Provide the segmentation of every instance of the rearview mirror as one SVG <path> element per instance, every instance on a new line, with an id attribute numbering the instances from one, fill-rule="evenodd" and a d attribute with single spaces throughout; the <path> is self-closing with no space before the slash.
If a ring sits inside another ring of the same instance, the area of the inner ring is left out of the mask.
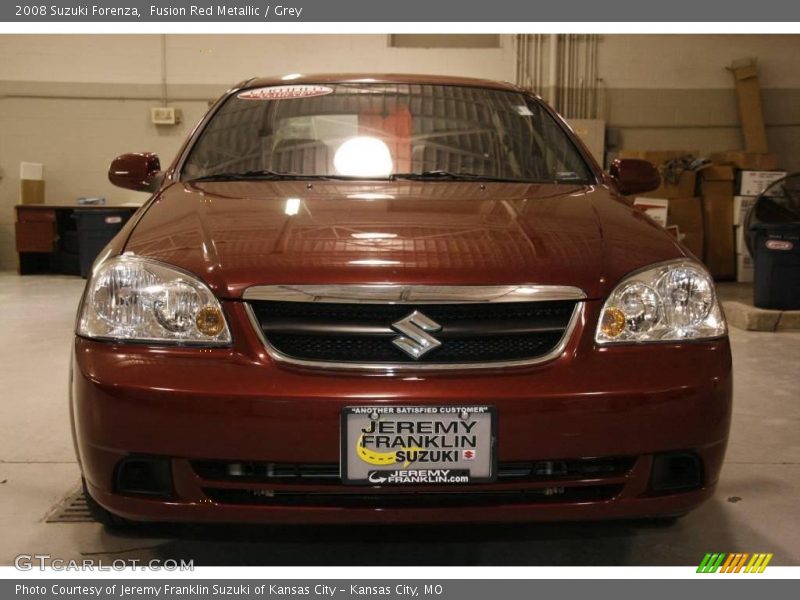
<path id="1" fill-rule="evenodd" d="M 117 157 L 112 162 L 108 172 L 109 181 L 116 186 L 137 191 L 143 191 L 154 192 L 160 181 L 161 168 L 158 156 L 153 153 L 128 153 Z"/>
<path id="2" fill-rule="evenodd" d="M 650 192 L 658 188 L 661 184 L 661 177 L 657 169 L 648 161 L 637 159 L 615 159 L 611 165 L 609 173 L 621 194 L 627 195 Z"/>

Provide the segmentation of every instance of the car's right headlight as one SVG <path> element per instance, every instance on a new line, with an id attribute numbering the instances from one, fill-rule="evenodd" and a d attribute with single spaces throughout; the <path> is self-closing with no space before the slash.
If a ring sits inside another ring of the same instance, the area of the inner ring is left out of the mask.
<path id="1" fill-rule="evenodd" d="M 719 337 L 727 332 L 726 324 L 716 296 L 713 280 L 704 267 L 694 261 L 682 259 L 658 264 L 638 271 L 624 278 L 610 295 L 603 306 L 595 337 L 596 342 L 600 344 L 687 340 Z"/>
<path id="2" fill-rule="evenodd" d="M 196 277 L 184 271 L 159 262 L 133 256 L 124 255 L 107 260 L 96 269 L 87 285 L 77 325 L 77 334 L 83 337 L 110 340 L 148 342 L 164 344 L 228 345 L 231 341 L 231 336 L 219 302 L 206 285 Z"/>

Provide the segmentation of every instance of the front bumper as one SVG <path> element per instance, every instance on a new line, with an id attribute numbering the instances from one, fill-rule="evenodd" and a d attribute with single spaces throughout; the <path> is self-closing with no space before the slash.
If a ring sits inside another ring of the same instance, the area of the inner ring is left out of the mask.
<path id="1" fill-rule="evenodd" d="M 224 303 L 236 344 L 228 349 L 157 348 L 75 340 L 72 379 L 72 417 L 77 453 L 92 497 L 111 512 L 133 520 L 217 522 L 247 521 L 289 523 L 354 522 L 453 522 L 592 519 L 661 516 L 685 513 L 712 495 L 721 468 L 730 424 L 732 385 L 730 351 L 727 338 L 703 342 L 597 348 L 590 336 L 601 304 L 590 300 L 562 356 L 549 363 L 517 370 L 379 375 L 309 370 L 277 364 L 270 358 L 248 320 L 241 302 Z M 591 457 L 627 457 L 631 467 L 609 475 L 543 478 L 472 485 L 467 488 L 361 488 L 331 483 L 205 480 L 191 464 L 196 460 L 245 461 L 300 464 L 339 463 L 340 413 L 344 405 L 405 404 L 491 404 L 497 408 L 499 462 L 564 460 Z M 173 490 L 170 498 L 141 497 L 114 492 L 114 473 L 120 460 L 131 455 L 165 456 L 171 461 Z M 653 454 L 676 451 L 692 452 L 701 459 L 703 479 L 699 488 L 677 493 L 654 493 L 649 486 Z M 591 488 L 606 489 L 608 495 L 550 494 L 532 499 L 539 490 Z M 253 502 L 219 500 L 230 490 L 252 493 Z M 459 502 L 450 502 L 441 492 L 459 492 Z M 413 496 L 414 500 L 405 505 L 384 501 Z M 296 502 L 300 496 L 320 498 L 318 502 Z M 373 498 L 375 502 L 353 502 L 356 496 Z"/>

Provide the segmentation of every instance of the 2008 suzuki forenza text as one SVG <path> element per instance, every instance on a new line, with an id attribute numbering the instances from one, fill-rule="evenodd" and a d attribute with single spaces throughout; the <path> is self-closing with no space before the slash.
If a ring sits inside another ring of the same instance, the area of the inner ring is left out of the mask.
<path id="1" fill-rule="evenodd" d="M 129 521 L 390 522 L 556 520 L 679 516 L 712 496 L 722 464 L 731 415 L 731 358 L 725 323 L 709 273 L 683 246 L 625 199 L 659 186 L 658 171 L 640 160 L 617 160 L 605 174 L 565 123 L 537 97 L 507 83 L 432 76 L 328 75 L 246 81 L 229 91 L 212 108 L 165 171 L 153 154 L 127 154 L 114 159 L 108 176 L 117 185 L 154 194 L 96 260 L 79 309 L 71 374 L 71 410 L 75 442 L 90 504 L 97 518 L 113 525 Z"/>

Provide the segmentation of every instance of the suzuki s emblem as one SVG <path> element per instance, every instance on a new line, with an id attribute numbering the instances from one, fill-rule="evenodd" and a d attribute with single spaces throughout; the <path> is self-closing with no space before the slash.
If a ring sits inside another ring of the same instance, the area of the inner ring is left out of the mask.
<path id="1" fill-rule="evenodd" d="M 441 342 L 427 332 L 439 332 L 443 327 L 417 310 L 391 325 L 392 329 L 403 335 L 392 340 L 393 344 L 415 359 L 419 359 L 428 352 L 440 346 Z"/>

